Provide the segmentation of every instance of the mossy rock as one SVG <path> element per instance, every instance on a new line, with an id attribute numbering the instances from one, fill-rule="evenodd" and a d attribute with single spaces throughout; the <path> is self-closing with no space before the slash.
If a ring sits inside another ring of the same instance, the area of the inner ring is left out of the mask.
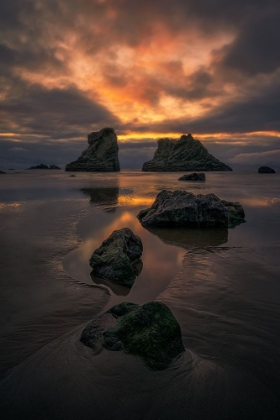
<path id="1" fill-rule="evenodd" d="M 136 278 L 139 273 L 139 266 L 137 263 L 142 255 L 143 249 L 141 239 L 128 228 L 122 228 L 124 229 L 117 230 L 112 233 L 109 238 L 105 240 L 99 248 L 94 251 L 89 261 L 94 273 L 101 277 L 116 283 L 119 284 L 130 287 L 133 285 Z"/>
<path id="2" fill-rule="evenodd" d="M 162 370 L 166 368 L 185 350 L 183 345 L 180 326 L 170 310 L 166 305 L 160 302 L 150 302 L 141 306 L 133 303 L 126 302 L 114 306 L 107 312 L 91 322 L 85 329 L 82 334 L 80 341 L 86 345 L 95 349 L 100 341 L 107 350 L 116 351 L 123 351 L 128 354 L 140 357 L 150 370 Z M 108 321 L 108 315 L 112 315 L 110 321 Z"/>

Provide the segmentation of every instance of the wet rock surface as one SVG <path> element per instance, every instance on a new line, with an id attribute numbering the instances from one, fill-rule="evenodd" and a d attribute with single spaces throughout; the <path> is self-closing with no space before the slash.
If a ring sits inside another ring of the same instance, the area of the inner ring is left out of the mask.
<path id="1" fill-rule="evenodd" d="M 166 138 L 160 139 L 158 141 L 158 147 L 152 160 L 144 163 L 142 170 L 145 171 L 159 172 L 170 171 L 231 171 L 231 168 L 217 159 L 209 153 L 199 140 L 193 138 L 191 134 L 183 135 L 178 140 Z"/>
<path id="2" fill-rule="evenodd" d="M 275 170 L 267 166 L 263 166 L 258 169 L 258 173 L 275 173 Z"/>
<path id="3" fill-rule="evenodd" d="M 93 132 L 88 135 L 88 147 L 77 160 L 67 164 L 65 170 L 68 171 L 103 172 L 110 172 L 119 171 L 120 169 L 118 157 L 118 149 L 117 136 L 112 128 L 104 128 L 98 132 Z"/>
<path id="4" fill-rule="evenodd" d="M 144 210 L 140 211 L 137 217 L 144 227 L 155 226 L 178 226 L 201 227 L 231 227 L 243 222 L 245 215 L 244 210 L 240 203 L 236 202 L 228 202 L 219 198 L 213 194 L 202 195 L 202 194 L 195 195 L 192 193 L 181 190 L 171 191 L 163 190 L 157 196 L 155 201 L 151 207 Z"/>
<path id="5" fill-rule="evenodd" d="M 117 230 L 112 233 L 108 239 L 106 239 L 98 249 L 94 251 L 90 259 L 90 265 L 93 269 L 94 273 L 101 277 L 116 283 L 119 284 L 130 287 L 132 286 L 139 272 L 137 263 L 141 257 L 143 250 L 141 239 L 128 228 L 122 228 L 124 229 Z"/>
<path id="6" fill-rule="evenodd" d="M 127 302 L 123 302 L 112 307 L 109 311 L 94 319 L 83 331 L 80 340 L 84 344 L 92 348 L 97 351 L 102 347 L 114 351 L 123 351 L 126 353 L 140 357 L 147 366 L 149 368 L 153 370 L 162 370 L 166 368 L 185 350 L 183 345 L 180 326 L 170 310 L 166 305 L 160 302 L 150 302 L 143 305 Z"/>
<path id="7" fill-rule="evenodd" d="M 181 181 L 205 181 L 206 179 L 205 174 L 203 173 L 190 173 L 192 174 L 188 174 L 184 175 L 177 180 Z"/>

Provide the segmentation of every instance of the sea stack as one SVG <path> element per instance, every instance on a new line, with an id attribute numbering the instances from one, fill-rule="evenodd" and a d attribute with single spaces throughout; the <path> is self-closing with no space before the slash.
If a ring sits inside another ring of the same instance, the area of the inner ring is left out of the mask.
<path id="1" fill-rule="evenodd" d="M 118 148 L 117 137 L 113 128 L 104 128 L 98 132 L 93 132 L 88 135 L 88 147 L 77 160 L 66 165 L 65 171 L 73 171 L 96 172 L 110 172 L 119 171 L 120 169 L 118 157 Z"/>
<path id="2" fill-rule="evenodd" d="M 152 160 L 144 163 L 142 171 L 153 172 L 199 171 L 232 171 L 231 168 L 217 159 L 209 153 L 199 140 L 193 138 L 191 134 L 186 135 L 182 135 L 180 139 L 176 140 L 177 139 L 163 138 L 158 140 L 158 147 Z"/>
<path id="3" fill-rule="evenodd" d="M 275 170 L 270 167 L 266 166 L 263 166 L 258 169 L 258 173 L 275 173 Z"/>

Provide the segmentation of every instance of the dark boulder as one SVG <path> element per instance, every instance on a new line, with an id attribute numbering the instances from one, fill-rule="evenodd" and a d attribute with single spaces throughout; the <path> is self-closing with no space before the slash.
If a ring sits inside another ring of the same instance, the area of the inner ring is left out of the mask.
<path id="1" fill-rule="evenodd" d="M 119 284 L 130 287 L 132 286 L 138 274 L 137 262 L 141 257 L 143 250 L 141 239 L 128 228 L 122 228 L 124 229 L 117 230 L 112 233 L 108 239 L 106 239 L 98 249 L 94 251 L 90 259 L 90 265 L 93 269 L 94 273 L 101 277 Z"/>
<path id="2" fill-rule="evenodd" d="M 6 172 L 0 170 L 0 174 L 6 174 Z"/>
<path id="3" fill-rule="evenodd" d="M 181 181 L 205 181 L 206 179 L 205 174 L 203 173 L 190 173 L 192 174 L 188 174 L 184 175 L 177 180 Z"/>
<path id="4" fill-rule="evenodd" d="M 155 201 L 151 207 L 144 210 L 140 211 L 137 217 L 144 227 L 155 226 L 178 226 L 201 227 L 231 227 L 244 221 L 245 214 L 242 206 L 237 202 L 228 202 L 219 198 L 213 194 L 202 195 L 202 194 L 195 195 L 189 192 L 182 190 L 171 191 L 163 190 L 157 196 Z"/>
<path id="5" fill-rule="evenodd" d="M 258 173 L 275 173 L 275 170 L 267 166 L 263 166 L 258 169 Z"/>
<path id="6" fill-rule="evenodd" d="M 134 355 L 140 357 L 148 367 L 153 370 L 162 370 L 168 367 L 185 349 L 183 345 L 180 326 L 170 310 L 166 305 L 160 302 L 150 302 L 141 306 L 133 303 L 125 302 L 112 307 L 109 311 L 94 319 L 83 331 L 80 340 L 82 343 L 96 350 L 103 346 L 108 350 L 117 351 L 123 351 L 128 354 Z"/>

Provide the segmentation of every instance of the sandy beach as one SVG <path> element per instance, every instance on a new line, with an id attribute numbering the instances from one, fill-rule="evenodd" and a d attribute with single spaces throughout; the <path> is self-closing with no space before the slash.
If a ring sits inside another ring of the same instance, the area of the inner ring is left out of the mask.
<path id="1" fill-rule="evenodd" d="M 256 172 L 208 173 L 206 183 L 179 183 L 177 173 L 144 174 L 139 171 L 122 171 L 118 174 L 78 173 L 73 179 L 68 173 L 51 171 L 26 172 L 10 174 L 0 179 L 1 344 L 0 349 L 1 372 L 0 393 L 2 412 L 5 420 L 22 419 L 140 419 L 258 419 L 269 420 L 278 419 L 280 414 L 280 360 L 278 355 L 280 318 L 280 235 L 279 174 L 259 176 Z M 103 351 L 96 355 L 79 341 L 82 330 L 93 317 L 119 302 L 128 301 L 142 304 L 156 299 L 167 304 L 180 323 L 186 352 L 165 371 L 151 372 L 138 358 L 118 352 Z M 142 227 L 136 217 L 138 211 L 151 205 L 157 193 L 163 189 L 173 190 L 183 188 L 196 194 L 213 193 L 223 199 L 240 202 L 244 206 L 246 222 L 232 229 L 160 229 L 148 230 Z M 91 254 L 112 231 L 123 227 L 129 227 L 143 240 L 143 270 L 130 290 L 93 277 L 88 261 Z"/>

